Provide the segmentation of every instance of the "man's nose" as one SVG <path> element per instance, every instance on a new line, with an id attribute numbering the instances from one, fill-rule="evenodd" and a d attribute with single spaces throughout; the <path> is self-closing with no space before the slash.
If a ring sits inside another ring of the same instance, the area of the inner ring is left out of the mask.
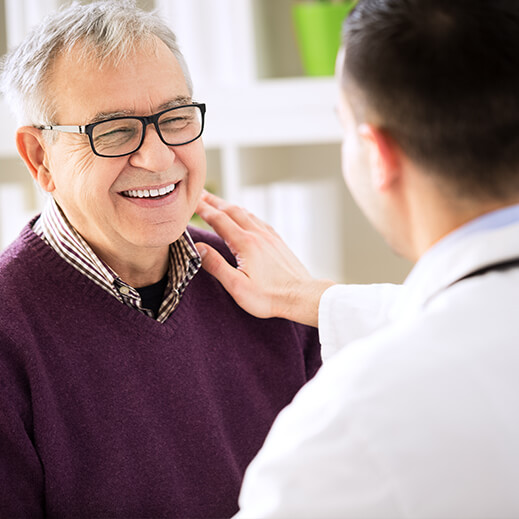
<path id="1" fill-rule="evenodd" d="M 134 153 L 130 157 L 129 161 L 132 166 L 158 172 L 167 170 L 175 161 L 176 155 L 174 148 L 163 143 L 153 124 L 146 125 L 144 140 L 140 148 Z"/>

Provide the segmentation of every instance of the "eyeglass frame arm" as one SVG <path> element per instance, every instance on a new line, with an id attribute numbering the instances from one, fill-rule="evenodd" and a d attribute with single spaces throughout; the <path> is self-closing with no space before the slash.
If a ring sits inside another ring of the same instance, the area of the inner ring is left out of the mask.
<path id="1" fill-rule="evenodd" d="M 86 129 L 87 124 L 82 126 L 64 125 L 41 125 L 36 127 L 37 129 L 44 130 L 53 130 L 68 133 L 72 133 L 87 134 Z"/>

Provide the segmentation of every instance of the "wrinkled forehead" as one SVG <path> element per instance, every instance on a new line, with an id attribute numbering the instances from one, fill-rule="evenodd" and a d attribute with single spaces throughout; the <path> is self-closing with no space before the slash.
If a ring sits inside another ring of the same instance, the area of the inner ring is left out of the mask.
<path id="1" fill-rule="evenodd" d="M 130 39 L 122 39 L 107 45 L 90 36 L 86 36 L 80 40 L 69 45 L 62 49 L 62 54 L 69 54 L 74 56 L 79 62 L 83 62 L 87 61 L 94 62 L 101 68 L 107 66 L 116 67 L 120 62 L 131 59 L 137 53 L 152 55 L 156 55 L 161 45 L 166 45 L 157 36 L 150 34 L 136 34 Z"/>
<path id="2" fill-rule="evenodd" d="M 160 48 L 166 45 L 155 36 L 144 36 L 122 41 L 117 45 L 107 46 L 92 40 L 89 36 L 77 41 L 64 43 L 57 48 L 47 68 L 48 79 L 52 79 L 64 65 L 72 69 L 83 69 L 87 67 L 92 70 L 102 70 L 108 68 L 118 68 L 126 62 L 133 60 L 140 55 L 152 58 L 158 56 Z"/>
<path id="3" fill-rule="evenodd" d="M 77 45 L 57 57 L 48 80 L 48 93 L 51 97 L 55 106 L 55 123 L 66 124 L 86 124 L 103 112 L 148 113 L 178 98 L 190 98 L 189 90 L 181 67 L 171 50 L 159 40 L 129 49 L 124 55 L 115 55 L 99 56 L 95 49 L 83 43 Z"/>

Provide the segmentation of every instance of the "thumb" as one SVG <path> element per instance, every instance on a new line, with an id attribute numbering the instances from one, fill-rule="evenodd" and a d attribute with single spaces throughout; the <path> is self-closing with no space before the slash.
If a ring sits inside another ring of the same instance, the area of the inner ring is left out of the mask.
<path id="1" fill-rule="evenodd" d="M 229 292 L 236 278 L 243 274 L 236 270 L 237 269 L 228 263 L 222 255 L 218 253 L 215 249 L 205 243 L 198 242 L 195 245 L 202 259 L 202 265 L 205 270 L 216 278 L 224 287 Z"/>

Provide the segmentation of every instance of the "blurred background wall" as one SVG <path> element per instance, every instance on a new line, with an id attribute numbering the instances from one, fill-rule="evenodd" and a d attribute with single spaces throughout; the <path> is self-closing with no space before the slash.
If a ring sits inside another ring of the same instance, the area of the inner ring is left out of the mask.
<path id="1" fill-rule="evenodd" d="M 354 283 L 401 282 L 410 269 L 409 263 L 395 256 L 371 228 L 354 204 L 343 183 L 340 167 L 340 149 L 341 131 L 336 114 L 338 90 L 332 75 L 308 76 L 303 70 L 292 14 L 296 0 L 138 0 L 143 9 L 158 9 L 176 33 L 191 70 L 195 86 L 194 100 L 207 103 L 207 120 L 204 138 L 208 159 L 208 189 L 248 208 L 271 223 L 293 248 L 314 275 Z M 14 137 L 16 125 L 5 103 L 0 98 L 0 249 L 4 249 L 29 219 L 41 210 L 44 197 L 34 185 L 16 152 Z M 17 44 L 28 30 L 48 12 L 68 2 L 61 0 L 0 0 L 0 54 Z M 85 121 L 63 121 L 62 124 L 83 124 Z"/>

